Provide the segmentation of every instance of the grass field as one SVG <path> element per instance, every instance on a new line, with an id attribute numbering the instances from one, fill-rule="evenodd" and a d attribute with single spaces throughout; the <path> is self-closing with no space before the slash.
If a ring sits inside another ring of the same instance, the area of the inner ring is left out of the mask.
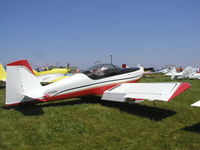
<path id="1" fill-rule="evenodd" d="M 156 106 L 155 108 L 152 102 L 146 101 L 140 104 L 130 104 L 101 101 L 98 97 L 79 98 L 47 103 L 40 103 L 33 105 L 29 105 L 11 108 L 4 108 L 5 89 L 0 89 L 0 150 L 33 150 L 37 149 L 48 150 L 66 150 L 87 149 L 91 150 L 95 149 L 104 150 L 131 150 L 135 149 L 154 150 L 200 150 L 200 108 L 192 107 L 189 105 L 200 99 L 200 80 L 178 80 L 182 82 L 188 82 L 192 84 L 191 88 L 169 102 L 168 103 L 156 101 Z M 170 79 L 161 75 L 151 75 L 147 78 L 145 77 L 139 82 L 171 82 Z"/>

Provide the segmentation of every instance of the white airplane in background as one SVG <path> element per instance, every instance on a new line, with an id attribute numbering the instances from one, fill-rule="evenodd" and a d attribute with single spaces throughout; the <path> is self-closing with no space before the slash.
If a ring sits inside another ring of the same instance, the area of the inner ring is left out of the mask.
<path id="1" fill-rule="evenodd" d="M 156 73 L 160 73 L 165 74 L 169 73 L 171 69 L 175 67 L 174 65 L 170 64 L 168 65 L 165 66 L 165 67 L 158 69 L 155 70 Z"/>
<path id="2" fill-rule="evenodd" d="M 160 70 L 155 71 L 157 72 L 155 73 L 161 73 L 165 74 L 169 72 L 169 68 L 164 68 Z"/>
<path id="3" fill-rule="evenodd" d="M 200 79 L 200 72 L 198 71 L 199 69 L 191 67 L 192 66 L 190 66 L 186 67 L 182 72 L 178 72 L 177 73 L 176 68 L 171 69 L 169 73 L 165 74 L 167 76 L 171 76 L 171 79 L 175 79 L 176 78 L 181 79 L 185 78 L 192 79 Z"/>
<path id="4" fill-rule="evenodd" d="M 43 102 L 70 98 L 79 97 L 89 95 L 103 95 L 101 100 L 105 100 L 121 102 L 133 102 L 137 103 L 141 102 L 145 99 L 152 101 L 157 100 L 165 101 L 169 101 L 190 87 L 190 84 L 186 82 L 181 83 L 177 82 L 155 83 L 135 83 L 140 80 L 143 75 L 144 71 L 142 67 L 126 68 L 123 69 L 114 65 L 110 64 L 99 64 L 92 67 L 85 71 L 63 79 L 45 86 L 42 86 L 38 80 L 33 73 L 32 68 L 27 60 L 20 60 L 7 65 L 6 98 L 5 105 L 10 106 L 17 105 L 23 103 L 34 101 L 38 101 Z"/>

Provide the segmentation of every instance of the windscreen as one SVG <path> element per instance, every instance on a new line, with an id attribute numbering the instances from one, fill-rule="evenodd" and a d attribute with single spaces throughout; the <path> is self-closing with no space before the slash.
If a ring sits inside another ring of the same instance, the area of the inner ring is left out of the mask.
<path id="1" fill-rule="evenodd" d="M 89 77 L 93 79 L 99 79 L 112 76 L 123 74 L 136 71 L 140 69 L 139 67 L 129 68 L 121 68 L 115 65 L 111 64 L 99 64 L 89 68 L 82 72 L 83 73 Z"/>
<path id="2" fill-rule="evenodd" d="M 89 76 L 94 75 L 92 76 L 97 76 L 97 78 L 100 77 L 105 77 L 113 75 L 119 71 L 121 70 L 121 68 L 112 64 L 99 64 L 94 66 L 93 66 L 89 68 L 82 72 L 83 73 Z"/>

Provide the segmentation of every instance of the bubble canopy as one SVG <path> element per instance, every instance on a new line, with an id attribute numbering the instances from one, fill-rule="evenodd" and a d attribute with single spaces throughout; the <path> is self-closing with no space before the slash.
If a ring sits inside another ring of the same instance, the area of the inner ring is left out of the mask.
<path id="1" fill-rule="evenodd" d="M 130 68 L 126 68 L 124 69 L 112 64 L 99 64 L 95 65 L 81 72 L 83 73 L 89 77 L 93 79 L 99 79 L 112 76 L 126 73 L 136 71 L 140 69 L 139 67 Z"/>

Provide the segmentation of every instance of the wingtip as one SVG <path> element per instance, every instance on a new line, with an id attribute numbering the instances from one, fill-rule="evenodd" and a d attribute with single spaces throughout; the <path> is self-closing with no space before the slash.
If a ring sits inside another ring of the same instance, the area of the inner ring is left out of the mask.
<path id="1" fill-rule="evenodd" d="M 178 95 L 186 90 L 191 87 L 191 84 L 186 82 L 182 82 L 175 92 L 170 98 L 168 101 L 172 100 L 174 97 L 178 96 Z"/>
<path id="2" fill-rule="evenodd" d="M 191 105 L 191 106 L 200 107 L 200 100 L 196 102 L 192 104 Z"/>

